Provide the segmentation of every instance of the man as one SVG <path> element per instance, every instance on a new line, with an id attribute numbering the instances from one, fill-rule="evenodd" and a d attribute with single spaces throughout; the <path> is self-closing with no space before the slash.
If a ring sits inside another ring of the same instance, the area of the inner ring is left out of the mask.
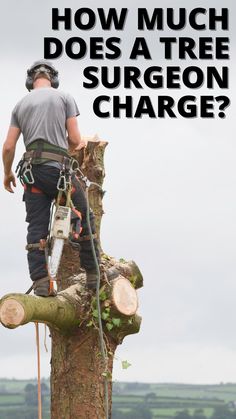
<path id="1" fill-rule="evenodd" d="M 50 282 L 46 266 L 45 253 L 40 248 L 40 243 L 47 238 L 51 204 L 58 194 L 58 187 L 61 170 L 70 164 L 70 159 L 67 152 L 82 148 L 86 145 L 81 139 L 76 118 L 79 114 L 76 102 L 71 95 L 56 90 L 59 84 L 58 73 L 50 62 L 43 59 L 34 63 L 27 72 L 26 86 L 30 92 L 18 102 L 13 110 L 9 130 L 3 148 L 4 180 L 4 187 L 8 192 L 13 193 L 13 186 L 16 187 L 16 180 L 12 168 L 17 142 L 22 132 L 26 151 L 20 174 L 24 184 L 24 198 L 26 209 L 28 228 L 27 240 L 28 246 L 28 260 L 30 276 L 33 282 L 34 293 L 39 296 L 46 296 L 50 294 L 49 286 Z M 72 174 L 72 200 L 75 207 L 82 215 L 81 224 L 82 228 L 80 246 L 80 257 L 81 265 L 86 271 L 87 288 L 96 289 L 96 262 L 93 256 L 86 217 L 87 205 L 86 198 L 79 180 Z M 90 209 L 90 221 L 92 232 L 95 237 L 94 218 L 92 211 Z M 98 242 L 94 238 L 95 252 L 99 260 Z"/>

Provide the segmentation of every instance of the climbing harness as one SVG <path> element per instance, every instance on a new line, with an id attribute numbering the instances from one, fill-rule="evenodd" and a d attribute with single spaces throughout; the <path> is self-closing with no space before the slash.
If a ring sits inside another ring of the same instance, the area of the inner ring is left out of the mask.
<path id="1" fill-rule="evenodd" d="M 53 160 L 61 163 L 61 167 L 57 185 L 58 194 L 54 204 L 51 209 L 48 237 L 47 240 L 42 240 L 38 243 L 34 243 L 26 245 L 26 250 L 33 251 L 37 249 L 45 252 L 49 281 L 49 295 L 55 295 L 55 287 L 57 279 L 57 274 L 59 267 L 65 241 L 69 242 L 73 248 L 80 249 L 80 242 L 90 240 L 90 235 L 80 236 L 82 229 L 81 225 L 82 215 L 74 206 L 71 196 L 74 191 L 72 184 L 72 175 L 79 172 L 79 180 L 88 187 L 92 184 L 84 175 L 79 168 L 78 162 L 69 156 L 65 150 L 39 139 L 30 144 L 27 149 L 17 167 L 18 176 L 25 189 L 29 189 L 33 193 L 43 193 L 33 185 L 34 181 L 32 170 L 32 164 L 41 164 L 46 161 Z M 33 284 L 26 293 L 29 294 L 34 288 Z M 96 238 L 96 234 L 92 234 L 92 239 Z M 45 282 L 47 278 L 42 278 Z"/>
<path id="2" fill-rule="evenodd" d="M 54 286 L 65 240 L 69 239 L 70 231 L 72 234 L 72 238 L 75 241 L 79 239 L 78 234 L 82 230 L 77 226 L 81 225 L 81 214 L 75 209 L 71 199 L 71 190 L 72 192 L 71 179 L 72 175 L 77 162 L 69 156 L 66 150 L 58 146 L 53 145 L 42 139 L 37 139 L 28 146 L 26 151 L 17 166 L 16 171 L 19 178 L 25 189 L 29 189 L 33 193 L 43 193 L 32 185 L 35 183 L 32 169 L 32 165 L 42 164 L 48 161 L 54 161 L 60 163 L 61 167 L 60 173 L 57 185 L 58 195 L 55 206 L 56 208 L 52 225 L 52 212 L 51 210 L 49 236 L 47 241 L 29 244 L 26 246 L 26 250 L 31 251 L 37 249 L 44 250 L 48 269 L 50 295 L 54 295 Z M 71 217 L 73 220 L 73 225 L 76 229 L 76 233 L 74 237 L 71 228 Z M 61 205 L 61 201 L 64 195 L 66 199 L 65 205 Z M 33 285 L 26 293 L 30 293 L 34 287 Z M 80 217 L 79 222 L 75 220 Z M 73 216 L 70 215 L 73 210 Z"/>

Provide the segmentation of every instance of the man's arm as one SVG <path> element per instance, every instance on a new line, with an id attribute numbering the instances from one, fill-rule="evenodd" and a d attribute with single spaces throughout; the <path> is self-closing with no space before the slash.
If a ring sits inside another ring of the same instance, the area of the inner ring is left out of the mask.
<path id="1" fill-rule="evenodd" d="M 16 146 L 17 141 L 21 133 L 20 129 L 16 127 L 12 126 L 10 126 L 6 139 L 3 146 L 2 155 L 3 162 L 4 168 L 4 186 L 6 190 L 12 193 L 14 192 L 12 188 L 12 184 L 16 188 L 16 184 L 15 177 L 12 171 L 12 164 L 14 159 Z"/>
<path id="2" fill-rule="evenodd" d="M 80 132 L 78 126 L 76 117 L 71 117 L 66 120 L 66 127 L 68 135 L 68 139 L 69 149 L 70 152 L 74 151 L 76 149 L 78 150 L 86 146 L 86 144 L 81 138 Z"/>

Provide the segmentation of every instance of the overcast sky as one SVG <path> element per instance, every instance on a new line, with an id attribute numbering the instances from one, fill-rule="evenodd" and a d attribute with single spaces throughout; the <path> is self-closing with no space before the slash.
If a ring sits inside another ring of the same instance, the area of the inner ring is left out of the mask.
<path id="1" fill-rule="evenodd" d="M 231 19 L 229 33 L 221 30 L 196 32 L 187 25 L 181 32 L 173 32 L 166 27 L 164 31 L 137 32 L 137 7 L 147 7 L 151 12 L 157 3 L 151 0 L 132 2 L 115 0 L 111 5 L 119 10 L 122 6 L 129 9 L 124 31 L 102 31 L 99 21 L 91 31 L 80 31 L 73 25 L 71 31 L 51 31 L 51 9 L 69 7 L 75 12 L 79 7 L 89 7 L 97 13 L 97 7 L 108 9 L 110 2 L 105 0 L 51 1 L 42 4 L 28 0 L 10 0 L 2 4 L 0 29 L 1 73 L 1 110 L 0 129 L 3 143 L 8 128 L 11 111 L 17 101 L 27 92 L 24 86 L 26 70 L 34 61 L 43 57 L 43 38 L 54 35 L 64 42 L 72 36 L 82 37 L 88 42 L 91 36 L 120 36 L 122 43 L 122 57 L 114 62 L 89 60 L 89 52 L 83 60 L 72 60 L 64 54 L 53 62 L 60 74 L 60 88 L 69 92 L 75 97 L 81 113 L 79 123 L 82 134 L 86 136 L 97 134 L 100 138 L 109 142 L 105 157 L 106 173 L 104 206 L 105 212 L 102 225 L 102 246 L 107 253 L 116 257 L 135 260 L 144 275 L 144 288 L 139 291 L 140 309 L 143 321 L 140 333 L 127 338 L 117 352 L 113 379 L 132 381 L 209 383 L 236 381 L 236 338 L 235 329 L 236 307 L 236 213 L 235 77 L 235 19 Z M 168 65 L 190 66 L 230 65 L 230 90 L 207 91 L 204 86 L 196 91 L 185 89 L 179 91 L 122 89 L 108 90 L 101 87 L 89 90 L 82 86 L 82 69 L 89 65 L 109 65 L 110 69 L 114 66 L 135 65 L 141 69 L 154 65 L 167 66 L 158 42 L 159 36 L 192 36 L 197 42 L 198 36 L 216 36 L 231 37 L 231 60 L 206 62 L 173 59 Z M 225 119 L 191 119 L 179 118 L 151 119 L 145 116 L 141 119 L 121 118 L 99 119 L 93 112 L 93 100 L 101 94 L 126 96 L 132 95 L 136 106 L 140 95 L 150 95 L 155 107 L 158 95 L 172 95 L 176 98 L 183 94 L 198 95 L 229 95 L 232 102 Z M 0 189 L 1 209 L 1 295 L 11 292 L 25 292 L 30 285 L 24 247 L 26 228 L 21 186 L 18 184 L 14 196 Z M 33 325 L 28 325 L 13 331 L 0 327 L 0 376 L 23 378 L 36 377 L 35 340 Z M 220 11 L 223 2 L 216 0 L 183 0 L 167 1 L 161 0 L 157 7 L 186 7 L 190 10 L 195 7 L 213 7 Z M 152 60 L 146 61 L 142 58 L 132 61 L 128 59 L 128 54 L 136 36 L 145 36 L 152 52 Z M 50 372 L 50 357 L 42 348 L 43 368 L 42 375 L 48 376 Z M 222 6 L 230 8 L 230 17 L 235 16 L 235 3 L 228 0 Z M 24 149 L 22 138 L 18 146 L 14 168 Z M 120 361 L 126 359 L 133 365 L 126 371 L 122 371 Z"/>

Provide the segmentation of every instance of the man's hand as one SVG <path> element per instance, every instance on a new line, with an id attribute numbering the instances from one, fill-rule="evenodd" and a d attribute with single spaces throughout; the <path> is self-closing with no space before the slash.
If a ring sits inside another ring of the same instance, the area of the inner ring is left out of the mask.
<path id="1" fill-rule="evenodd" d="M 3 145 L 2 155 L 5 175 L 4 178 L 4 185 L 5 189 L 9 192 L 14 193 L 12 186 L 16 187 L 16 182 L 15 177 L 12 171 L 12 164 L 14 159 L 16 144 L 21 132 L 19 128 L 12 126 L 10 126 L 8 132 L 7 137 Z"/>
<path id="2" fill-rule="evenodd" d="M 15 188 L 16 186 L 16 180 L 14 175 L 13 172 L 10 172 L 10 173 L 4 176 L 4 186 L 7 191 L 11 193 L 14 193 L 14 190 L 12 188 L 12 184 Z"/>
<path id="3" fill-rule="evenodd" d="M 87 145 L 87 141 L 85 140 L 81 140 L 79 144 L 74 150 L 76 151 L 81 150 L 81 149 L 86 147 Z"/>

